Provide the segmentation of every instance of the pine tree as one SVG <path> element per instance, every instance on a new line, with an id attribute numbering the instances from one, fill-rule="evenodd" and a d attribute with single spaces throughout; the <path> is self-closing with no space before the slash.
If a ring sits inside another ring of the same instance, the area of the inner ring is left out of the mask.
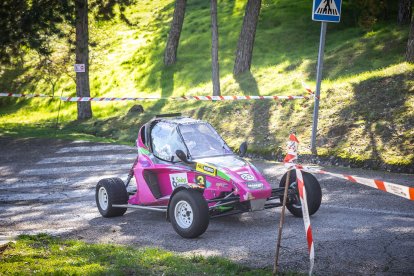
<path id="1" fill-rule="evenodd" d="M 259 16 L 261 5 L 261 0 L 249 0 L 246 6 L 245 13 L 242 28 L 239 37 L 236 53 L 235 63 L 234 65 L 233 74 L 236 75 L 250 70 L 253 50 L 255 36 L 257 24 Z"/>
<path id="2" fill-rule="evenodd" d="M 176 63 L 177 57 L 177 51 L 182 28 L 183 25 L 186 6 L 186 0 L 176 0 L 174 13 L 168 38 L 167 44 L 164 55 L 164 64 L 168 66 Z"/>

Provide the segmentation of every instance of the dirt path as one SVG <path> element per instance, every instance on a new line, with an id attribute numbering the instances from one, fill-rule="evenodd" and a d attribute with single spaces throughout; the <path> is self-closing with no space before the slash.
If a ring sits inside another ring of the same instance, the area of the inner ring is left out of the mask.
<path id="1" fill-rule="evenodd" d="M 162 214 L 143 210 L 129 211 L 122 217 L 107 219 L 101 217 L 95 205 L 94 186 L 100 178 L 117 176 L 124 179 L 134 159 L 135 149 L 128 146 L 40 139 L 16 139 L 0 138 L 0 242 L 6 242 L 18 234 L 44 232 L 87 241 L 123 244 L 138 246 L 156 246 L 184 254 L 220 255 L 248 265 L 258 267 L 272 265 L 280 210 L 276 209 L 221 218 L 212 220 L 206 233 L 197 239 L 189 240 L 183 239 L 177 235 Z M 316 260 L 315 273 L 321 275 L 344 274 L 414 274 L 414 202 L 370 188 L 325 176 L 318 175 L 324 194 L 321 208 L 311 219 L 315 243 Z M 306 272 L 308 267 L 307 249 L 302 220 L 288 214 L 283 234 L 281 265 L 282 270 L 297 270 Z M 395 174 L 346 168 L 324 168 L 329 171 L 346 173 L 366 177 L 376 177 L 392 182 L 407 185 L 414 185 L 414 175 Z M 262 160 L 253 161 L 272 183 L 277 183 L 283 172 L 281 164 Z"/>

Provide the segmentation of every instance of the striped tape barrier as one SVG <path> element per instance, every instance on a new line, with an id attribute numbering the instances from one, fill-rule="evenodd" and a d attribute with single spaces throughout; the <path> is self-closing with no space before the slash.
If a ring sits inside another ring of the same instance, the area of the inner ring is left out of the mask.
<path id="1" fill-rule="evenodd" d="M 122 101 L 131 100 L 135 101 L 144 100 L 177 100 L 179 101 L 184 100 L 207 101 L 223 101 L 246 100 L 285 100 L 306 99 L 310 98 L 306 96 L 182 96 L 180 97 L 152 97 L 130 98 L 105 98 L 83 97 L 59 97 L 64 101 L 73 101 L 77 102 L 82 101 Z"/>
<path id="2" fill-rule="evenodd" d="M 300 199 L 307 242 L 310 261 L 309 275 L 311 275 L 313 270 L 314 265 L 315 253 L 313 237 L 308 208 L 305 185 L 302 174 L 302 171 L 313 173 L 329 175 L 356 183 L 364 185 L 390 193 L 410 200 L 414 200 L 414 187 L 410 187 L 398 184 L 396 184 L 376 179 L 371 179 L 355 176 L 344 174 L 332 173 L 312 167 L 304 166 L 294 163 L 298 157 L 297 151 L 299 142 L 294 134 L 290 134 L 288 143 L 287 144 L 287 153 L 283 161 L 287 170 L 295 170 Z"/>
<path id="3" fill-rule="evenodd" d="M 314 264 L 315 254 L 311 223 L 310 222 L 306 192 L 305 185 L 300 167 L 293 162 L 297 160 L 298 154 L 297 150 L 299 142 L 296 136 L 292 133 L 289 137 L 289 140 L 287 144 L 287 154 L 284 160 L 284 165 L 288 170 L 295 169 L 297 182 L 301 204 L 302 212 L 303 219 L 307 242 L 308 246 L 308 250 L 310 262 L 309 275 L 311 275 L 313 270 Z"/>
<path id="4" fill-rule="evenodd" d="M 311 95 L 315 98 L 317 98 L 319 101 L 320 97 L 317 97 L 315 93 L 306 83 L 302 82 L 302 85 L 305 90 Z"/>
<path id="5" fill-rule="evenodd" d="M 9 97 L 26 98 L 37 98 L 35 97 L 44 98 L 52 98 L 52 96 L 41 94 L 26 94 L 12 93 L 2 92 L 4 93 L 0 93 L 0 97 Z"/>
<path id="6" fill-rule="evenodd" d="M 301 203 L 303 218 L 304 225 L 306 236 L 308 246 L 308 250 L 310 262 L 309 275 L 311 275 L 313 270 L 314 264 L 315 255 L 313 238 L 312 231 L 312 230 L 308 208 L 306 191 L 304 182 L 301 170 L 300 169 L 296 169 L 296 176 L 299 193 Z"/>
<path id="7" fill-rule="evenodd" d="M 414 200 L 414 188 L 398 184 L 396 184 L 380 180 L 374 179 L 370 179 L 361 177 L 342 174 L 333 173 L 322 170 L 315 168 L 298 165 L 295 167 L 304 171 L 315 173 L 329 175 L 356 183 L 368 186 L 377 189 L 399 196 L 410 200 Z"/>
<path id="8" fill-rule="evenodd" d="M 0 93 L 0 97 L 6 97 L 29 98 L 58 98 L 63 101 L 70 102 L 85 102 L 89 101 L 91 102 L 114 101 L 135 101 L 158 100 L 172 100 L 183 101 L 187 100 L 202 101 L 224 101 L 247 100 L 291 100 L 302 99 L 309 100 L 311 97 L 305 95 L 303 96 L 286 96 L 282 95 L 278 96 L 274 95 L 274 96 L 215 96 L 191 96 L 169 97 L 124 97 L 120 98 L 114 97 L 72 97 L 52 96 L 40 94 L 29 94 L 7 93 Z"/>

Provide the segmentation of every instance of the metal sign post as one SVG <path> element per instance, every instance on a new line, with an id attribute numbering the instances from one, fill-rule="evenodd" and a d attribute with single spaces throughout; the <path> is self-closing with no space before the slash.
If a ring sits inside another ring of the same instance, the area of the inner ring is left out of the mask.
<path id="1" fill-rule="evenodd" d="M 311 150 L 313 154 L 316 154 L 316 139 L 318 120 L 319 104 L 321 84 L 322 79 L 323 63 L 323 59 L 327 26 L 327 22 L 332 22 L 337 23 L 340 21 L 341 9 L 342 0 L 314 0 L 313 4 L 313 8 L 312 19 L 315 21 L 322 21 L 321 26 L 321 30 L 319 48 L 317 69 L 316 84 L 315 100 L 313 116 L 313 123 L 311 141 Z"/>
<path id="2" fill-rule="evenodd" d="M 322 76 L 323 64 L 323 57 L 324 53 L 325 41 L 327 26 L 327 22 L 322 22 L 321 25 L 321 30 L 319 47 L 318 60 L 317 69 L 317 73 L 316 80 L 317 78 L 316 86 L 313 117 L 313 122 L 311 142 L 311 150 L 313 154 L 316 154 L 316 136 L 318 121 L 319 102 L 320 96 L 320 92 Z"/>

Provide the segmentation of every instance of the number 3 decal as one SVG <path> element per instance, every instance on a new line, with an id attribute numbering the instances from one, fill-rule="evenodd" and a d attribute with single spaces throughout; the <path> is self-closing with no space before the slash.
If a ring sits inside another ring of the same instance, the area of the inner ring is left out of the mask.
<path id="1" fill-rule="evenodd" d="M 199 186 L 204 187 L 205 187 L 206 179 L 204 175 L 196 175 L 195 180 L 196 178 L 196 182 Z"/>

